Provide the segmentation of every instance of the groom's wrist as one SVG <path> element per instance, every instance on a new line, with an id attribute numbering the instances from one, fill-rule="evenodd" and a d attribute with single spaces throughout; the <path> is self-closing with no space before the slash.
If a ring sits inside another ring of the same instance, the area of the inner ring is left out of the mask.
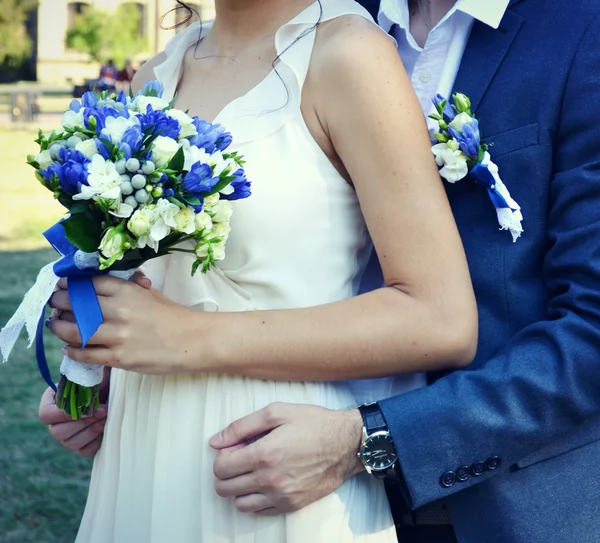
<path id="1" fill-rule="evenodd" d="M 344 436 L 344 454 L 346 458 L 346 462 L 345 479 L 350 478 L 366 470 L 358 455 L 362 440 L 363 420 L 359 410 L 356 408 L 343 412 L 345 421 L 342 435 Z"/>

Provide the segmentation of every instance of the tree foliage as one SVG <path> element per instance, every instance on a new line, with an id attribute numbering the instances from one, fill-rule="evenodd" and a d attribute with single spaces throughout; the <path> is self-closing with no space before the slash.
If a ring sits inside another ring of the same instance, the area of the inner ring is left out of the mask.
<path id="1" fill-rule="evenodd" d="M 0 0 L 0 65 L 6 65 L 12 68 L 19 66 L 31 53 L 32 44 L 30 38 L 27 33 L 25 26 L 29 13 L 37 6 L 37 0 Z"/>
<path id="2" fill-rule="evenodd" d="M 140 35 L 140 14 L 135 4 L 128 3 L 122 5 L 113 13 L 106 12 L 92 7 L 87 8 L 82 14 L 76 16 L 72 27 L 67 32 L 65 41 L 68 48 L 72 50 L 88 54 L 91 60 L 99 62 L 105 62 L 109 59 L 113 59 L 117 65 L 123 65 L 126 59 L 130 58 L 139 53 L 147 51 L 147 39 Z"/>

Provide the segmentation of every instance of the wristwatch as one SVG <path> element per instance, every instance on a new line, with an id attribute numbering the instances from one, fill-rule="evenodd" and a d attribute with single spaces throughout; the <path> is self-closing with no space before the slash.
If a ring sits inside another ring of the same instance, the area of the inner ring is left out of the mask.
<path id="1" fill-rule="evenodd" d="M 359 458 L 365 467 L 366 471 L 379 479 L 384 479 L 394 475 L 394 470 L 397 459 L 397 453 L 392 438 L 380 409 L 377 403 L 369 403 L 358 407 L 363 419 L 362 438 L 358 453 Z"/>

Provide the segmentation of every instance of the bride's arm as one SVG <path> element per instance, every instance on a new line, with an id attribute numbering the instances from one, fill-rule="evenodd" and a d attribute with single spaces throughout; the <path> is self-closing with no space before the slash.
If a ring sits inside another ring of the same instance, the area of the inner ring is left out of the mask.
<path id="1" fill-rule="evenodd" d="M 95 279 L 106 322 L 93 341 L 109 348 L 77 350 L 70 347 L 69 355 L 76 359 L 119 366 L 136 371 L 155 373 L 201 372 L 212 371 L 278 380 L 322 380 L 369 377 L 464 366 L 474 357 L 477 334 L 477 314 L 467 264 L 454 220 L 430 148 L 430 143 L 422 113 L 404 69 L 390 40 L 367 21 L 344 19 L 323 28 L 312 62 L 310 82 L 318 97 L 314 110 L 355 186 L 361 207 L 383 268 L 386 287 L 345 301 L 305 309 L 232 313 L 196 313 L 180 307 L 155 292 L 150 294 L 131 285 L 106 278 Z M 71 343 L 78 341 L 56 324 L 55 332 Z"/>

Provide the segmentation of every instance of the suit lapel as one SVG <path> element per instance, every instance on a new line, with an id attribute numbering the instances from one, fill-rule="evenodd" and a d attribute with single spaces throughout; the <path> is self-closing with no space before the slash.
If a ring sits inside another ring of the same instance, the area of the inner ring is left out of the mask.
<path id="1" fill-rule="evenodd" d="M 475 112 L 518 33 L 523 21 L 521 17 L 508 9 L 498 29 L 496 30 L 478 21 L 474 23 L 454 86 L 453 91 L 465 94 L 471 99 L 472 108 Z M 513 0 L 512 6 L 523 0 Z"/>

